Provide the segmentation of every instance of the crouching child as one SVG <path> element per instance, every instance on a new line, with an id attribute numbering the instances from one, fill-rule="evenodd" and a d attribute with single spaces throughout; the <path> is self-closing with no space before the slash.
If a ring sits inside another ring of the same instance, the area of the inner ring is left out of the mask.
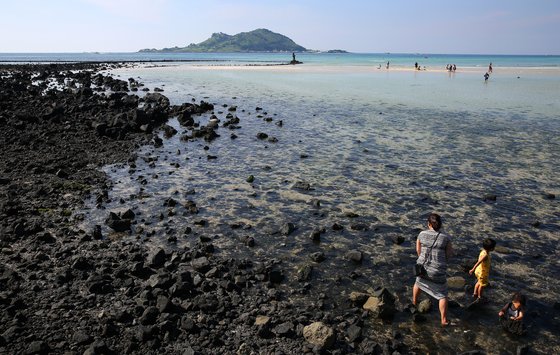
<path id="1" fill-rule="evenodd" d="M 513 294 L 511 301 L 506 304 L 499 312 L 500 322 L 502 326 L 506 331 L 515 335 L 523 335 L 526 331 L 523 322 L 526 310 L 525 311 L 526 303 L 526 297 L 519 292 Z"/>

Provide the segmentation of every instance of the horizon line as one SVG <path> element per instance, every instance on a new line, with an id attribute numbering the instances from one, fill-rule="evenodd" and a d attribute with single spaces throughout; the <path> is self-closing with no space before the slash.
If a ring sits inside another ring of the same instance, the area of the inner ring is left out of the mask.
<path id="1" fill-rule="evenodd" d="M 310 49 L 305 51 L 253 51 L 231 52 L 151 52 L 131 51 L 72 51 L 50 52 L 0 52 L 0 55 L 21 54 L 48 54 L 52 55 L 59 54 L 129 54 L 146 53 L 150 54 L 154 53 L 169 54 L 240 54 L 244 53 L 259 54 L 270 54 L 289 53 L 293 52 L 303 54 L 307 53 L 312 54 L 316 53 L 323 54 L 364 54 L 387 55 L 410 55 L 414 56 L 437 55 L 453 55 L 476 56 L 560 56 L 560 53 L 556 54 L 530 53 L 532 54 L 500 53 L 441 53 L 419 52 L 369 52 L 351 51 L 343 50 L 347 53 L 326 53 L 330 50 L 314 50 Z"/>

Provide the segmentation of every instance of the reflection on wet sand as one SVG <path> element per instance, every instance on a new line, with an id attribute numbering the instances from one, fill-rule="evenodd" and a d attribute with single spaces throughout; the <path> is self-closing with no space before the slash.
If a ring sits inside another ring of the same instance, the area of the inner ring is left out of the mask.
<path id="1" fill-rule="evenodd" d="M 560 143 L 557 134 L 560 123 L 557 119 L 521 120 L 504 111 L 488 112 L 444 111 L 362 103 L 341 107 L 339 102 L 329 102 L 314 98 L 304 100 L 281 89 L 282 95 L 256 99 L 250 94 L 255 87 L 249 87 L 243 96 L 226 85 L 223 92 L 213 92 L 215 100 L 237 106 L 241 129 L 233 131 L 239 138 L 231 140 L 229 128 L 218 128 L 221 137 L 211 143 L 181 140 L 183 129 L 174 119 L 169 123 L 180 133 L 164 141 L 163 148 L 142 147 L 132 172 L 129 166 L 110 166 L 105 170 L 114 182 L 105 211 L 89 206 L 87 224 L 102 224 L 108 212 L 132 208 L 139 216 L 133 234 L 150 244 L 181 248 L 196 242 L 198 235 L 211 236 L 220 254 L 236 256 L 256 255 L 282 260 L 290 273 L 285 288 L 302 288 L 295 280 L 298 269 L 309 264 L 314 266 L 310 295 L 326 295 L 334 307 L 347 301 L 349 293 L 380 285 L 393 289 L 402 308 L 409 302 L 413 280 L 408 269 L 415 260 L 414 240 L 430 211 L 439 211 L 444 217 L 446 231 L 454 237 L 457 255 L 449 270 L 449 277 L 457 277 L 468 285 L 473 283 L 462 267 L 475 257 L 481 240 L 490 236 L 498 241 L 491 274 L 490 303 L 472 313 L 458 306 L 466 302 L 465 291 L 461 287 L 451 290 L 452 315 L 461 325 L 453 330 L 439 331 L 434 321 L 416 325 L 405 319 L 397 319 L 393 324 L 406 328 L 405 337 L 419 337 L 426 353 L 437 343 L 442 352 L 468 349 L 475 342 L 485 349 L 512 351 L 517 343 L 495 343 L 503 335 L 496 325 L 494 310 L 513 290 L 521 288 L 528 294 L 534 311 L 533 327 L 538 330 L 527 339 L 538 349 L 546 349 L 551 343 L 558 348 L 558 340 L 546 335 L 553 325 L 540 325 L 538 316 L 556 302 L 560 287 L 555 277 L 558 273 L 558 244 L 560 208 L 557 199 L 546 199 L 545 192 L 558 194 Z M 364 261 L 358 265 L 347 260 L 345 253 L 354 248 L 364 253 Z M 190 200 L 197 204 L 198 214 L 192 214 L 180 205 Z M 314 229 L 323 229 L 321 243 L 313 242 L 309 236 Z M 310 254 L 318 251 L 325 253 L 325 262 L 311 262 Z M 279 139 L 275 143 L 256 139 L 260 131 Z M 392 328 L 372 320 L 371 328 L 383 333 Z M 241 240 L 249 234 L 257 241 L 254 248 L 246 247 Z M 171 90 L 170 98 L 180 101 L 184 95 L 179 84 L 176 97 Z M 168 197 L 180 202 L 176 207 L 162 206 Z M 262 104 L 261 99 L 267 101 L 266 114 L 252 108 Z M 281 232 L 285 223 L 293 223 L 295 230 L 288 233 Z M 167 242 L 167 235 L 178 235 L 176 246 Z M 214 112 L 223 122 L 228 111 Z M 397 236 L 405 237 L 402 245 L 393 242 Z M 210 116 L 196 118 L 205 125 Z M 285 124 L 281 128 L 273 123 L 280 120 Z M 238 99 L 230 99 L 231 92 L 236 92 Z M 251 174 L 255 180 L 246 182 Z"/>

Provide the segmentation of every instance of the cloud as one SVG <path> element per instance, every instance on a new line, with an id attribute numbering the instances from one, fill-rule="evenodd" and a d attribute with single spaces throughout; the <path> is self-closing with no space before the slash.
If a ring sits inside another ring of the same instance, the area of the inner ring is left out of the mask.
<path id="1" fill-rule="evenodd" d="M 98 7 L 110 14 L 115 16 L 134 19 L 139 21 L 148 22 L 160 22 L 163 18 L 163 13 L 168 4 L 168 0 L 81 0 L 85 2 Z"/>

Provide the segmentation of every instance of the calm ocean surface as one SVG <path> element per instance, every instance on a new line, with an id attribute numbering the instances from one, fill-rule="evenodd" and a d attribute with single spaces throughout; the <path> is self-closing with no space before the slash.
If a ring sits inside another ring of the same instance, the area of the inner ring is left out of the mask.
<path id="1" fill-rule="evenodd" d="M 380 64 L 384 65 L 388 60 L 392 65 L 403 66 L 411 66 L 416 62 L 423 66 L 432 67 L 444 67 L 448 64 L 455 64 L 459 67 L 487 67 L 491 61 L 495 66 L 510 67 L 560 67 L 560 56 L 532 55 L 458 55 L 436 54 L 371 54 L 349 53 L 345 54 L 311 53 L 296 53 L 297 59 L 307 64 L 318 65 L 353 65 L 376 66 Z M 190 61 L 215 61 L 237 63 L 287 62 L 291 60 L 291 53 L 0 53 L 0 62 L 53 61 L 155 61 L 161 60 Z"/>
<path id="2" fill-rule="evenodd" d="M 288 62 L 292 54 L 0 54 L 2 61 L 195 60 L 191 62 L 153 63 L 110 71 L 124 80 L 132 76 L 150 88 L 160 87 L 173 104 L 203 100 L 215 103 L 215 114 L 223 122 L 230 106 L 236 106 L 241 128 L 233 131 L 221 126 L 216 132 L 222 136 L 211 143 L 180 140 L 184 130 L 174 118 L 168 123 L 180 131 L 160 148 L 149 146 L 140 148 L 134 170 L 127 164 L 104 167 L 113 184 L 109 194 L 112 202 L 99 209 L 89 200 L 84 211 L 84 229 L 103 223 L 109 211 L 135 210 L 139 224 L 135 235 L 146 244 L 167 245 L 167 235 L 176 233 L 179 247 L 197 242 L 196 234 L 211 235 L 219 253 L 246 256 L 272 257 L 280 260 L 291 284 L 302 265 L 310 264 L 309 253 L 323 251 L 327 260 L 314 266 L 311 294 L 324 294 L 343 303 L 349 293 L 381 284 L 395 291 L 401 303 L 407 304 L 413 282 L 409 269 L 415 261 L 414 238 L 424 226 L 426 214 L 435 211 L 443 215 L 445 231 L 452 236 L 457 255 L 449 269 L 449 275 L 475 284 L 461 266 L 477 258 L 483 238 L 496 238 L 499 248 L 493 253 L 489 309 L 474 317 L 452 308 L 453 317 L 462 319 L 458 333 L 439 333 L 428 326 L 412 328 L 415 336 L 424 338 L 427 352 L 434 343 L 452 352 L 469 350 L 474 342 L 483 348 L 516 353 L 516 341 L 496 341 L 504 336 L 497 329 L 494 308 L 501 307 L 514 290 L 522 289 L 537 308 L 544 310 L 558 300 L 560 263 L 560 56 L 397 55 L 393 54 L 295 54 L 306 64 L 295 66 L 246 66 L 242 65 Z M 559 350 L 559 342 L 552 329 L 533 320 L 534 334 L 527 337 L 537 351 Z M 196 216 L 184 215 L 180 207 L 171 210 L 162 207 L 162 200 L 172 197 L 181 202 L 192 199 L 201 210 Z M 350 248 L 364 252 L 364 263 L 357 267 L 343 257 Z M 297 230 L 288 236 L 274 233 L 286 222 L 295 223 Z M 308 240 L 311 230 L 326 227 L 320 245 Z M 462 285 L 451 290 L 450 298 L 459 303 L 466 301 Z M 239 240 L 248 233 L 256 238 L 256 247 L 247 249 Z M 278 139 L 277 143 L 258 140 L 256 136 L 260 131 Z M 481 76 L 491 61 L 495 69 L 487 83 Z M 442 70 L 449 62 L 458 66 L 456 74 Z M 409 71 L 415 61 L 429 70 Z M 389 60 L 396 70 L 376 69 Z M 402 245 L 391 243 L 395 236 L 406 237 Z M 202 125 L 209 121 L 209 114 L 197 117 Z M 331 229 L 334 222 L 344 226 L 342 232 Z M 194 224 L 199 218 L 207 221 L 205 228 Z M 297 189 L 298 181 L 309 185 L 309 189 Z M 187 226 L 192 227 L 193 234 L 182 235 Z M 496 196 L 495 202 L 483 199 L 489 195 Z M 246 181 L 249 174 L 255 177 L 253 184 Z M 232 229 L 232 225 L 247 227 Z"/>

